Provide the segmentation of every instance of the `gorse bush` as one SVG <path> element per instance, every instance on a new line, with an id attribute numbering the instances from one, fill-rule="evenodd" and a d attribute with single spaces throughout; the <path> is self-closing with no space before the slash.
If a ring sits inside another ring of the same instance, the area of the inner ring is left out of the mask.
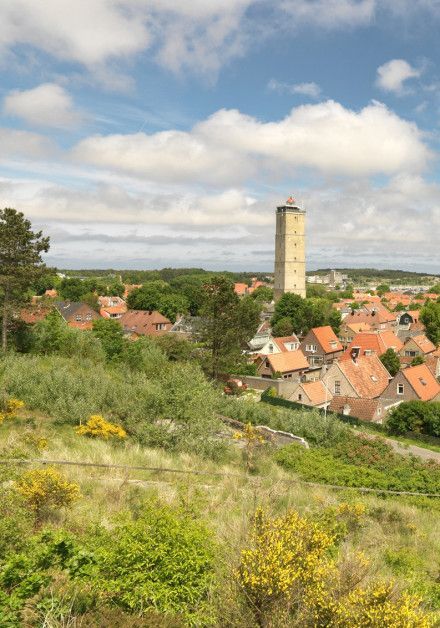
<path id="1" fill-rule="evenodd" d="M 336 628 L 382 628 L 427 628 L 434 626 L 435 618 L 424 612 L 419 597 L 398 592 L 393 582 L 382 583 L 378 582 L 363 586 L 345 577 L 343 565 L 339 565 L 330 551 L 335 546 L 336 538 L 309 518 L 302 517 L 292 510 L 283 516 L 272 518 L 259 509 L 255 515 L 247 548 L 242 550 L 240 562 L 236 576 L 244 602 L 254 617 L 257 626 L 326 626 Z M 355 559 L 358 563 L 357 569 L 361 579 L 368 562 L 359 554 Z"/>
<path id="2" fill-rule="evenodd" d="M 101 438 L 108 439 L 110 438 L 125 439 L 127 434 L 123 428 L 107 421 L 100 415 L 92 415 L 89 419 L 86 424 L 76 427 L 75 430 L 77 434 L 96 438 Z"/>
<path id="3" fill-rule="evenodd" d="M 5 419 L 11 419 L 15 418 L 18 411 L 24 407 L 24 402 L 15 398 L 11 398 L 6 400 L 3 411 L 0 410 L 0 424 L 2 424 Z"/>
<path id="4" fill-rule="evenodd" d="M 29 508 L 34 512 L 38 521 L 47 512 L 54 508 L 69 507 L 76 500 L 80 497 L 79 485 L 70 482 L 61 474 L 52 468 L 37 470 L 32 470 L 24 473 L 15 485 L 16 490 L 24 499 Z"/>

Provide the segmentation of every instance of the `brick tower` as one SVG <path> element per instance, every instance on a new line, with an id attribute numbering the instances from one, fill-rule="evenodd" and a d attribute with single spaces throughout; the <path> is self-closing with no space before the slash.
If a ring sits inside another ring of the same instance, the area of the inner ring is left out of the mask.
<path id="1" fill-rule="evenodd" d="M 276 214 L 275 259 L 274 290 L 275 302 L 286 292 L 295 293 L 305 298 L 306 294 L 305 265 L 305 210 L 299 207 L 294 198 L 290 197 L 284 205 L 277 207 Z"/>

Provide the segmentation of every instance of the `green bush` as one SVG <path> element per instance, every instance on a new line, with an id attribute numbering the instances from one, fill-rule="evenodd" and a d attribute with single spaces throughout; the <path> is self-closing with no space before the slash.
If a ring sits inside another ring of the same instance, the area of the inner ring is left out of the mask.
<path id="1" fill-rule="evenodd" d="M 401 403 L 390 412 L 386 422 L 386 426 L 391 433 L 398 434 L 404 434 L 408 432 L 420 433 L 438 437 L 440 436 L 440 402 L 428 402 L 416 400 Z"/>
<path id="2" fill-rule="evenodd" d="M 99 566 L 96 584 L 101 592 L 115 604 L 126 610 L 142 614 L 152 610 L 173 615 L 182 615 L 190 625 L 209 625 L 212 613 L 209 603 L 209 594 L 214 578 L 215 553 L 211 535 L 205 527 L 185 514 L 157 504 L 148 504 L 137 519 L 126 521 L 111 530 L 101 530 L 97 539 L 98 548 L 95 555 Z"/>

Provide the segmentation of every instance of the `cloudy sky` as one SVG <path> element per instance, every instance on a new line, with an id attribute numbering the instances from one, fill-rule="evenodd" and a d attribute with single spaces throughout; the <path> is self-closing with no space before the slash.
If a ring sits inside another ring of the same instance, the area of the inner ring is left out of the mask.
<path id="1" fill-rule="evenodd" d="M 0 205 L 19 208 L 52 238 L 47 262 L 62 267 L 159 268 L 165 266 L 195 266 L 220 269 L 272 270 L 273 263 L 274 207 L 292 193 L 308 211 L 308 267 L 372 266 L 439 272 L 440 208 L 439 143 L 440 89 L 440 0 L 139 0 L 0 0 Z"/>

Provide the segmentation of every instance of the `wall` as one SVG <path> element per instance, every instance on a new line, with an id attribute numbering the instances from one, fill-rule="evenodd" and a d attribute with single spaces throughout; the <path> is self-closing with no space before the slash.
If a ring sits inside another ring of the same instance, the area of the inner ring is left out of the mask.
<path id="1" fill-rule="evenodd" d="M 242 381 L 246 383 L 249 388 L 264 391 L 272 387 L 277 391 L 278 396 L 286 398 L 290 396 L 298 386 L 299 381 L 299 377 L 291 380 L 273 379 L 263 378 L 255 376 L 239 376 Z"/>

